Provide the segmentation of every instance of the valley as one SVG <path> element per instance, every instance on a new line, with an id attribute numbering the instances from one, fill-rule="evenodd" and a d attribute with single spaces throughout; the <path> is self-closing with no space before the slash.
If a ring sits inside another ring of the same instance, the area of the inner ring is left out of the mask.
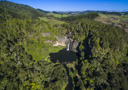
<path id="1" fill-rule="evenodd" d="M 54 11 L 52 12 L 34 8 L 27 5 L 19 4 L 8 1 L 0 1 L 0 53 L 0 90 L 127 90 L 128 86 L 128 24 L 128 16 L 127 12 L 117 12 L 95 11 L 84 11 L 60 12 Z"/>

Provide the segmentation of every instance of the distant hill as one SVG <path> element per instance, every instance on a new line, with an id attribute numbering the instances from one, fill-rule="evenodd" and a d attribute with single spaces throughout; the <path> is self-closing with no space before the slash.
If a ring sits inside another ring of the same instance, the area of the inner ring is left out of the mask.
<path id="1" fill-rule="evenodd" d="M 65 11 L 67 12 L 60 11 L 56 12 L 58 11 L 53 11 L 53 13 L 58 14 L 67 14 L 74 15 L 85 14 L 94 12 L 102 14 L 106 14 L 107 16 L 107 14 L 120 16 L 121 15 L 124 13 L 127 13 L 125 12 L 116 12 L 102 11 L 98 11 L 92 10 L 89 10 L 85 11 Z"/>
<path id="2" fill-rule="evenodd" d="M 40 9 L 36 9 L 40 11 L 41 11 L 41 12 L 46 14 L 51 12 Z"/>
<path id="3" fill-rule="evenodd" d="M 18 17 L 16 16 L 19 15 L 21 16 L 19 17 L 25 17 L 30 18 L 28 17 L 36 18 L 41 16 L 45 16 L 45 12 L 43 12 L 39 10 L 33 8 L 27 5 L 12 3 L 14 2 L 4 1 L 0 1 L 0 11 L 1 9 L 0 13 L 2 13 L 6 11 L 7 12 L 14 17 Z M 15 15 L 16 13 L 17 15 Z"/>
<path id="4" fill-rule="evenodd" d="M 95 12 L 91 12 L 93 13 L 83 14 L 73 16 L 63 17 L 62 20 L 67 21 L 71 21 L 85 19 L 83 18 L 89 19 L 93 19 L 99 16 L 99 14 Z"/>

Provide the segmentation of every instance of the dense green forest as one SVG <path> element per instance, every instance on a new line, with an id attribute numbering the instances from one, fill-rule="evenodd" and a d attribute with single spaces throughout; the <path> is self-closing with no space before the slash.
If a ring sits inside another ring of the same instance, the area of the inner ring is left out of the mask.
<path id="1" fill-rule="evenodd" d="M 55 38 L 54 35 L 60 32 L 61 32 L 62 35 L 61 29 L 60 31 L 61 26 L 58 28 L 43 21 L 38 19 L 31 18 L 25 18 L 20 14 L 18 12 L 20 7 L 18 6 L 17 6 L 16 17 L 12 16 L 14 15 L 7 9 L 5 12 L 5 7 L 3 8 L 3 12 L 1 12 L 0 17 L 0 53 L 0 90 L 5 90 L 3 89 L 12 90 L 17 89 L 22 90 L 29 89 L 36 90 L 36 89 L 40 90 L 40 88 L 50 90 L 48 89 L 60 90 L 66 87 L 68 80 L 67 74 L 65 68 L 61 65 L 56 64 L 51 62 L 49 59 L 49 53 L 48 49 L 52 46 L 45 43 L 43 42 L 47 40 L 53 40 L 54 42 Z M 41 34 L 47 32 L 52 32 L 50 37 L 45 37 Z M 0 2 L 0 4 L 7 4 L 11 5 L 12 3 L 9 2 Z M 25 16 L 29 16 L 29 10 L 25 12 L 27 15 Z M 25 5 L 21 5 L 22 8 Z M 31 8 L 29 7 L 27 5 L 27 8 Z M 12 11 L 15 10 L 15 9 L 12 9 Z M 26 9 L 25 10 L 26 7 L 24 7 L 25 11 Z M 38 16 L 34 17 L 38 18 Z M 15 6 L 16 4 L 13 3 Z M 21 8 L 20 11 L 22 12 Z M 22 16 L 17 16 L 20 15 Z M 13 4 L 12 7 L 13 8 Z"/>
<path id="2" fill-rule="evenodd" d="M 0 61 L 0 90 L 60 90 L 118 90 L 128 90 L 128 33 L 126 33 L 124 29 L 120 27 L 116 27 L 112 25 L 102 23 L 95 20 L 95 18 L 99 17 L 98 13 L 94 12 L 86 14 L 82 14 L 73 16 L 67 14 L 66 17 L 56 18 L 47 16 L 48 11 L 44 11 L 39 9 L 35 9 L 26 5 L 18 4 L 6 1 L 0 1 Z M 67 36 L 71 38 L 74 42 L 78 42 L 77 50 L 77 54 L 78 58 L 71 62 L 64 63 L 56 62 L 52 62 L 50 56 L 50 52 L 55 52 L 61 49 L 66 47 L 53 47 L 53 45 L 57 40 L 56 36 L 62 37 Z M 48 19 L 55 20 L 53 22 Z M 119 14 L 118 12 L 113 14 Z M 58 13 L 54 15 L 59 15 Z M 70 86 L 70 88 L 67 87 Z"/>
<path id="3" fill-rule="evenodd" d="M 5 1 L 1 1 L 0 6 L 0 12 L 6 12 L 10 13 L 13 17 L 17 17 L 20 16 L 22 18 L 36 18 L 41 16 L 45 16 L 45 12 L 43 12 L 39 10 L 38 10 L 26 5 L 18 4 L 11 2 Z"/>
<path id="4" fill-rule="evenodd" d="M 127 37 L 128 39 L 128 34 L 122 29 L 117 27 L 117 28 L 114 27 L 110 25 L 106 25 L 93 20 L 92 20 L 82 19 L 84 20 L 79 20 L 72 22 L 71 23 L 69 31 L 72 32 L 71 37 L 75 39 L 80 41 L 80 44 L 78 48 L 78 53 L 80 56 L 78 60 L 77 61 L 76 65 L 78 72 L 81 77 L 81 79 L 80 79 L 76 76 L 73 77 L 75 83 L 77 83 L 74 86 L 76 90 L 81 89 L 79 90 L 83 90 L 85 88 L 98 90 L 102 90 L 106 89 L 111 90 L 119 90 L 124 89 L 122 90 L 127 90 L 128 81 L 128 72 L 127 74 L 128 66 L 128 42 Z"/>

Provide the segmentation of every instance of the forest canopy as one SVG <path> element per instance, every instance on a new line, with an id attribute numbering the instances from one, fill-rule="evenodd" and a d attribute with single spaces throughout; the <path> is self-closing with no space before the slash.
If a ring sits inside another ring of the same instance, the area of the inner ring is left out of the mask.
<path id="1" fill-rule="evenodd" d="M 74 90 L 85 90 L 83 89 L 92 90 L 127 90 L 128 86 L 128 33 L 126 33 L 124 29 L 120 27 L 116 27 L 112 25 L 102 23 L 94 20 L 97 17 L 99 17 L 99 13 L 94 12 L 86 14 L 81 14 L 72 16 L 70 15 L 66 17 L 59 18 L 51 17 L 47 17 L 46 13 L 50 13 L 39 9 L 38 10 L 26 5 L 18 4 L 6 1 L 0 1 L 0 61 L 0 90 L 16 90 L 14 89 L 23 90 L 66 90 L 69 86 Z M 77 50 L 77 54 L 78 58 L 73 62 L 61 63 L 57 60 L 57 62 L 52 62 L 50 56 L 50 49 L 54 50 L 53 44 L 57 41 L 57 37 L 64 37 L 67 36 L 74 42 L 78 42 Z M 120 14 L 118 13 L 114 13 L 115 15 Z"/>

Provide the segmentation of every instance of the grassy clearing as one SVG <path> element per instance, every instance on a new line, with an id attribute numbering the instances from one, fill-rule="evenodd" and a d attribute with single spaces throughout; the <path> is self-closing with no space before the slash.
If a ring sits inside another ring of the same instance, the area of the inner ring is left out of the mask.
<path id="1" fill-rule="evenodd" d="M 121 17 L 121 21 L 124 22 L 128 22 L 128 15 L 122 15 Z"/>
<path id="2" fill-rule="evenodd" d="M 112 24 L 112 23 L 116 24 L 120 23 L 121 18 L 119 17 L 121 16 L 109 15 L 100 14 L 99 17 L 98 16 L 95 20 L 99 21 L 106 24 Z"/>
<path id="3" fill-rule="evenodd" d="M 61 21 L 53 18 L 50 18 L 50 19 L 46 17 L 39 17 L 40 20 L 43 20 L 50 23 L 52 25 L 58 24 L 59 25 L 66 23 L 66 22 Z"/>
<path id="4" fill-rule="evenodd" d="M 126 27 L 124 28 L 127 33 L 128 31 L 128 15 L 117 16 L 115 15 L 108 15 L 100 14 L 99 17 L 98 17 L 94 20 L 107 24 L 111 24 L 109 25 L 115 24 L 116 26 L 121 25 L 126 25 Z"/>
<path id="5" fill-rule="evenodd" d="M 59 14 L 49 13 L 46 15 L 50 15 L 48 16 L 52 15 L 57 18 L 67 17 L 69 15 L 63 14 L 64 15 Z"/>
<path id="6" fill-rule="evenodd" d="M 56 46 L 54 47 L 50 47 L 49 49 L 49 53 L 56 53 L 65 48 L 66 47 L 60 46 Z"/>
<path id="7" fill-rule="evenodd" d="M 55 36 L 56 35 L 60 37 L 63 35 L 66 35 L 64 34 L 68 31 L 60 25 L 64 24 L 68 24 L 67 23 L 54 18 L 40 17 L 39 18 L 39 19 L 45 21 L 46 23 L 47 21 L 49 25 L 55 28 L 53 29 L 55 30 L 51 29 L 47 31 L 49 32 L 50 30 L 52 35 L 50 36 Z M 48 29 L 43 29 L 46 30 Z M 45 30 L 45 32 L 46 32 L 46 31 Z"/>
<path id="8" fill-rule="evenodd" d="M 113 24 L 111 23 L 117 24 L 125 22 L 128 22 L 128 15 L 117 16 L 115 15 L 108 15 L 100 14 L 99 17 L 98 16 L 95 20 L 108 24 Z"/>

